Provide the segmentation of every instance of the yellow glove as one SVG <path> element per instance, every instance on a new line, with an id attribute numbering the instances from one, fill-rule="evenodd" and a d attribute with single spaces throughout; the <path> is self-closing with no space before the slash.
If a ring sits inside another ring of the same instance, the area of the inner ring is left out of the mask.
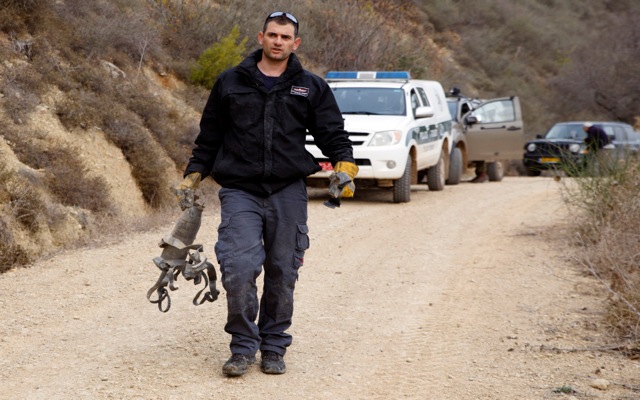
<path id="1" fill-rule="evenodd" d="M 334 194 L 338 190 L 339 196 L 335 197 L 354 197 L 355 188 L 354 179 L 357 174 L 359 170 L 356 164 L 350 162 L 344 161 L 340 161 L 335 165 L 334 169 L 334 173 L 337 175 L 343 173 L 347 175 L 350 181 L 350 182 L 343 186 L 338 188 L 333 188 L 333 193 L 331 186 L 329 191 Z M 332 180 L 332 182 L 340 182 L 340 180 Z"/>
<path id="2" fill-rule="evenodd" d="M 195 197 L 195 191 L 199 188 L 199 184 L 201 180 L 201 174 L 198 172 L 193 172 L 186 176 L 175 188 L 175 193 L 179 204 L 182 210 L 190 207 L 194 205 Z"/>

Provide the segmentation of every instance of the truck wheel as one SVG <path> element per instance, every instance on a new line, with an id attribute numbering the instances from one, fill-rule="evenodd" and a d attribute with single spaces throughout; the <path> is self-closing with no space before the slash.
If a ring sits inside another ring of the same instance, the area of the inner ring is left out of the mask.
<path id="1" fill-rule="evenodd" d="M 441 152 L 440 157 L 436 165 L 428 169 L 427 174 L 427 181 L 429 190 L 434 191 L 440 191 L 444 189 L 446 177 L 445 174 L 446 172 L 445 167 L 444 152 Z"/>
<path id="2" fill-rule="evenodd" d="M 487 165 L 487 174 L 488 172 L 489 181 L 493 181 L 498 182 L 502 180 L 504 176 L 504 167 L 501 161 L 494 161 L 496 162 L 492 162 Z"/>
<path id="3" fill-rule="evenodd" d="M 462 151 L 458 148 L 453 148 L 450 158 L 449 175 L 446 181 L 446 185 L 456 185 L 460 183 L 462 174 Z"/>
<path id="4" fill-rule="evenodd" d="M 395 203 L 410 202 L 411 185 L 412 161 L 411 155 L 408 155 L 407 161 L 404 172 L 401 178 L 398 179 L 393 182 L 393 202 Z"/>

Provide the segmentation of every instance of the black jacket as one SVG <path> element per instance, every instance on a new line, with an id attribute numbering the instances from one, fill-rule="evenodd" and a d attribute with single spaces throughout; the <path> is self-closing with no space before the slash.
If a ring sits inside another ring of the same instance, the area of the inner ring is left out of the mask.
<path id="1" fill-rule="evenodd" d="M 331 90 L 323 79 L 303 69 L 295 54 L 291 54 L 286 71 L 282 74 L 273 88 L 269 90 L 263 85 L 260 73 L 256 65 L 263 55 L 261 49 L 254 52 L 237 66 L 222 73 L 214 85 L 202 115 L 199 134 L 185 173 L 200 172 L 203 178 L 210 175 L 222 186 L 241 189 L 263 196 L 267 196 L 289 184 L 321 170 L 316 160 L 305 148 L 305 138 L 307 131 L 314 136 L 315 142 L 324 154 L 334 164 L 340 161 L 354 162 L 351 143 L 344 128 L 343 118 Z"/>
<path id="2" fill-rule="evenodd" d="M 601 127 L 596 125 L 593 125 L 587 129 L 587 136 L 585 142 L 591 151 L 595 152 L 601 149 L 610 143 L 609 137 Z"/>

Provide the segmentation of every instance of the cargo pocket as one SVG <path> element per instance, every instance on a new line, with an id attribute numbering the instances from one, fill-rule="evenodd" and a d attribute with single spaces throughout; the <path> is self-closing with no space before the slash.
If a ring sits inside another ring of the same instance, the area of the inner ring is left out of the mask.
<path id="1" fill-rule="evenodd" d="M 230 218 L 222 220 L 217 230 L 218 238 L 214 248 L 218 263 L 222 263 L 225 259 L 229 257 L 229 251 L 228 235 L 226 231 L 230 224 Z"/>
<path id="2" fill-rule="evenodd" d="M 308 234 L 309 230 L 307 224 L 297 224 L 296 242 L 296 246 L 294 252 L 293 263 L 293 267 L 297 269 L 301 267 L 304 263 L 304 255 L 310 244 Z"/>

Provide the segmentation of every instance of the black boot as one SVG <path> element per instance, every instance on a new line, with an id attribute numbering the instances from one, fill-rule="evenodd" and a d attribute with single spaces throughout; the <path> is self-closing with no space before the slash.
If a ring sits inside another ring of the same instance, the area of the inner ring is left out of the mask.
<path id="1" fill-rule="evenodd" d="M 256 360 L 255 356 L 251 356 L 237 353 L 234 353 L 228 360 L 224 365 L 222 369 L 223 373 L 228 376 L 240 376 L 244 374 L 249 366 L 255 362 Z"/>
<path id="2" fill-rule="evenodd" d="M 269 374 L 284 374 L 286 371 L 286 366 L 282 355 L 279 354 L 272 351 L 262 351 L 262 357 L 261 368 L 264 373 Z"/>

